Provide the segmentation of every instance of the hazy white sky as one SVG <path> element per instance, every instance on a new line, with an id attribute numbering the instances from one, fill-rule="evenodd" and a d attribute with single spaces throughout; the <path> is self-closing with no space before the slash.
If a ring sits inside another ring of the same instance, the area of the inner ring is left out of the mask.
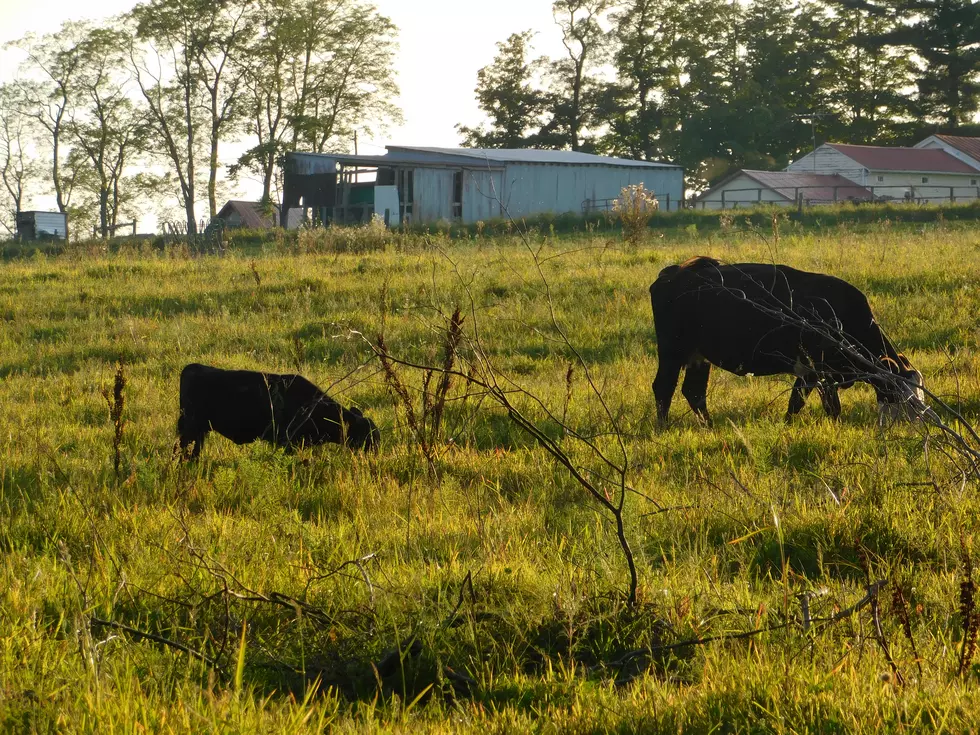
<path id="1" fill-rule="evenodd" d="M 478 69 L 491 62 L 496 52 L 496 43 L 505 40 L 511 33 L 531 29 L 536 30 L 535 53 L 555 56 L 563 52 L 559 31 L 551 17 L 551 0 L 496 0 L 492 3 L 479 3 L 472 0 L 374 0 L 374 4 L 398 26 L 400 50 L 395 64 L 401 91 L 399 103 L 404 115 L 404 124 L 391 128 L 382 140 L 358 141 L 361 153 L 383 153 L 383 144 L 455 146 L 460 142 L 454 128 L 457 123 L 476 124 L 481 118 L 473 93 Z M 56 31 L 65 20 L 97 19 L 117 14 L 132 7 L 136 0 L 0 0 L 0 45 L 19 38 L 31 31 L 41 34 Z M 18 55 L 0 50 L 0 82 L 14 77 Z M 255 194 L 246 182 L 242 195 Z"/>

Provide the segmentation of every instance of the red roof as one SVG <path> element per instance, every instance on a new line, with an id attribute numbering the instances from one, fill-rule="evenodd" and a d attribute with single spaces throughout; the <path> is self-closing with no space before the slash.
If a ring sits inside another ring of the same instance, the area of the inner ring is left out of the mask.
<path id="1" fill-rule="evenodd" d="M 278 222 L 279 207 L 275 204 L 271 204 L 271 212 L 266 212 L 264 205 L 260 202 L 237 200 L 229 200 L 221 209 L 215 218 L 225 219 L 229 218 L 233 212 L 237 212 L 244 228 L 261 229 L 275 227 Z"/>
<path id="2" fill-rule="evenodd" d="M 805 199 L 812 201 L 846 201 L 850 199 L 869 200 L 873 198 L 871 191 L 837 174 L 818 174 L 793 171 L 768 171 L 745 170 L 741 172 L 761 185 L 771 189 L 791 200 L 795 199 L 797 188 Z"/>
<path id="3" fill-rule="evenodd" d="M 962 173 L 975 174 L 979 170 L 941 149 L 869 146 L 828 143 L 827 145 L 872 171 L 889 171 L 945 173 Z"/>
<path id="4" fill-rule="evenodd" d="M 804 199 L 811 202 L 835 202 L 835 188 L 837 201 L 859 200 L 864 201 L 873 199 L 871 191 L 837 174 L 818 174 L 794 171 L 739 170 L 725 178 L 710 189 L 697 196 L 697 201 L 743 174 L 764 188 L 770 189 L 789 201 L 795 201 L 797 193 L 803 194 Z"/>
<path id="5" fill-rule="evenodd" d="M 980 138 L 976 137 L 942 135 L 938 134 L 935 137 L 950 146 L 956 149 L 977 161 L 980 161 Z"/>

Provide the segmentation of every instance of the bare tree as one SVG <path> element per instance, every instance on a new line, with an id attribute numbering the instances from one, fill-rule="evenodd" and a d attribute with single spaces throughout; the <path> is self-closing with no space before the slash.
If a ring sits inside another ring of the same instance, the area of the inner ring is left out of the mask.
<path id="1" fill-rule="evenodd" d="M 151 0 L 135 7 L 127 18 L 133 30 L 133 41 L 129 49 L 130 62 L 136 83 L 147 106 L 148 117 L 162 151 L 158 151 L 167 162 L 177 182 L 176 195 L 185 213 L 187 234 L 191 236 L 197 233 L 195 207 L 199 173 L 196 165 L 201 153 L 201 130 L 207 124 L 203 112 L 207 107 L 198 61 L 197 32 L 200 4 L 197 0 Z"/>
<path id="2" fill-rule="evenodd" d="M 216 194 L 220 143 L 240 115 L 244 106 L 239 97 L 248 68 L 245 50 L 253 35 L 254 17 L 254 3 L 250 0 L 232 0 L 228 2 L 204 4 L 194 41 L 195 59 L 207 100 L 210 126 L 208 131 L 209 159 L 208 200 L 210 217 L 214 217 L 218 212 Z"/>
<path id="3" fill-rule="evenodd" d="M 90 31 L 75 47 L 79 65 L 72 116 L 68 127 L 77 150 L 84 154 L 86 165 L 91 167 L 91 189 L 98 205 L 98 228 L 103 238 L 114 232 L 122 206 L 129 196 L 124 185 L 126 168 L 143 142 L 147 126 L 144 112 L 135 106 L 131 97 L 131 78 L 126 69 L 125 35 L 120 29 L 98 28 Z M 85 179 L 80 184 L 85 187 Z"/>
<path id="4" fill-rule="evenodd" d="M 234 175 L 244 169 L 256 173 L 263 182 L 263 200 L 270 200 L 278 159 L 287 151 L 299 149 L 321 152 L 331 147 L 348 148 L 356 132 L 383 128 L 387 123 L 398 120 L 401 114 L 391 101 L 398 94 L 393 72 L 396 29 L 389 19 L 379 14 L 373 6 L 354 0 L 288 2 L 284 0 L 261 0 L 258 13 L 258 30 L 247 54 L 244 90 L 248 112 L 246 130 L 256 143 L 231 168 Z"/>
<path id="5" fill-rule="evenodd" d="M 67 162 L 70 153 L 69 132 L 67 128 L 71 119 L 71 109 L 75 96 L 80 64 L 77 48 L 78 43 L 90 30 L 88 23 L 68 21 L 56 33 L 40 37 L 30 34 L 16 44 L 26 52 L 25 72 L 27 77 L 21 84 L 33 115 L 46 131 L 51 155 L 51 180 L 59 212 L 68 212 L 74 187 L 77 181 L 78 170 Z"/>
<path id="6" fill-rule="evenodd" d="M 41 169 L 36 156 L 32 154 L 33 140 L 32 119 L 22 90 L 16 83 L 0 84 L 0 179 L 2 177 L 4 206 L 0 220 L 0 226 L 12 237 L 15 233 L 16 214 L 22 210 L 32 185 L 40 179 Z"/>

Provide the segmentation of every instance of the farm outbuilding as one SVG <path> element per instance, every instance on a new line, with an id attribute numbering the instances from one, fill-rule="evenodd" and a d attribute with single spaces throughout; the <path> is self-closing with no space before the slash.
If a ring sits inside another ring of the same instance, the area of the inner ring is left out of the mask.
<path id="1" fill-rule="evenodd" d="M 388 146 L 386 155 L 367 155 L 288 153 L 285 160 L 283 210 L 301 209 L 318 221 L 345 224 L 368 221 L 376 213 L 389 225 L 434 223 L 441 220 L 467 223 L 503 217 L 517 218 L 547 213 L 585 213 L 609 208 L 624 186 L 642 184 L 657 195 L 661 209 L 678 209 L 683 199 L 683 169 L 677 165 L 600 156 L 578 152 L 523 149 L 502 149 L 427 148 Z"/>
<path id="2" fill-rule="evenodd" d="M 29 241 L 45 239 L 65 239 L 67 235 L 67 213 L 35 211 L 22 211 L 16 213 L 16 223 L 18 238 L 23 241 Z"/>
<path id="3" fill-rule="evenodd" d="M 278 205 L 274 204 L 265 205 L 261 202 L 240 200 L 229 200 L 219 211 L 216 215 L 216 219 L 222 220 L 226 228 L 233 229 L 241 228 L 258 229 L 267 229 L 275 226 L 279 217 L 279 210 Z"/>
<path id="4" fill-rule="evenodd" d="M 870 191 L 837 174 L 819 174 L 791 171 L 738 170 L 694 198 L 694 207 L 702 209 L 728 209 L 768 204 L 791 206 L 801 203 L 807 206 L 850 201 L 868 201 L 873 198 Z"/>
<path id="5" fill-rule="evenodd" d="M 889 147 L 826 143 L 789 165 L 786 171 L 799 173 L 838 174 L 870 190 L 877 201 L 891 200 L 925 202 L 962 201 L 980 197 L 980 170 L 965 157 L 956 157 L 940 147 Z"/>
<path id="6" fill-rule="evenodd" d="M 955 136 L 940 134 L 934 134 L 917 143 L 913 147 L 917 149 L 940 149 L 980 170 L 980 137 Z"/>

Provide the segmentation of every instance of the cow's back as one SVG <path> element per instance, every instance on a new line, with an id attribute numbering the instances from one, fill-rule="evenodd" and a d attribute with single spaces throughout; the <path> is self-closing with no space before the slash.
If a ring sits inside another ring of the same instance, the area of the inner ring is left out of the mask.
<path id="1" fill-rule="evenodd" d="M 273 421 L 273 415 L 275 376 L 268 376 L 260 372 L 244 370 L 226 370 L 198 364 L 190 364 L 182 371 L 180 385 L 180 404 L 182 413 L 197 423 L 204 423 L 236 443 L 247 443 L 266 436 Z"/>
<path id="2" fill-rule="evenodd" d="M 749 263 L 724 265 L 710 258 L 696 258 L 684 264 L 665 269 L 650 288 L 659 352 L 683 363 L 699 357 L 736 374 L 753 373 L 763 375 L 792 372 L 801 354 L 822 354 L 826 348 L 819 333 L 808 327 L 808 322 L 837 323 L 843 332 L 858 331 L 863 339 L 867 337 L 867 325 L 873 322 L 867 301 L 858 289 L 835 277 L 802 271 L 787 266 Z"/>

